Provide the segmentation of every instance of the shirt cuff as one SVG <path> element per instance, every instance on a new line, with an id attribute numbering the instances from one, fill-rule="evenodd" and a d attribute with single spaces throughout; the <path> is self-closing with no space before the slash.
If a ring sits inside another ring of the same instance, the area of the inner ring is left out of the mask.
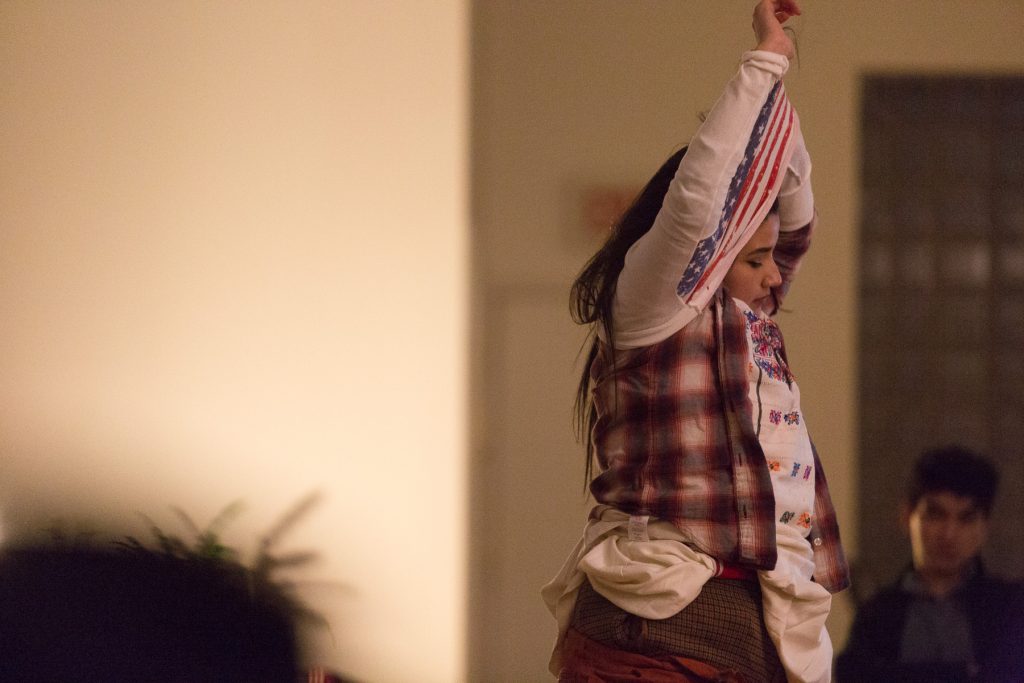
<path id="1" fill-rule="evenodd" d="M 771 73 L 780 79 L 787 72 L 789 64 L 788 58 L 783 55 L 774 52 L 762 50 L 751 50 L 743 53 L 741 59 L 741 63 L 747 64 L 748 63 Z"/>

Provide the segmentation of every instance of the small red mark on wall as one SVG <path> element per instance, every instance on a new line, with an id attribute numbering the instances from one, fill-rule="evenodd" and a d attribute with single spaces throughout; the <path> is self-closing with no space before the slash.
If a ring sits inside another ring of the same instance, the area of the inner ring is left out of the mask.
<path id="1" fill-rule="evenodd" d="M 587 187 L 582 194 L 582 223 L 585 231 L 589 236 L 605 237 L 618 219 L 631 205 L 639 189 L 631 186 L 621 186 L 603 185 Z"/>

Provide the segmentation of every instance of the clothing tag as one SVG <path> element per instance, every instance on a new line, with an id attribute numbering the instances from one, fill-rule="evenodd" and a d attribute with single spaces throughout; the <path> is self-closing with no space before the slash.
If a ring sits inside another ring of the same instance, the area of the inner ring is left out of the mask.
<path id="1" fill-rule="evenodd" d="M 628 539 L 631 541 L 648 541 L 647 527 L 649 516 L 632 515 L 629 520 L 628 527 Z"/>

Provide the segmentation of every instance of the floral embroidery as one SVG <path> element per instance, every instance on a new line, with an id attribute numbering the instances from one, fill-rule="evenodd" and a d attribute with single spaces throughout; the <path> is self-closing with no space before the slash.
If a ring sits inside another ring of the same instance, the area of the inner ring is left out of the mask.
<path id="1" fill-rule="evenodd" d="M 797 477 L 802 466 L 800 463 L 794 463 L 792 471 L 790 475 L 792 477 Z"/>
<path id="2" fill-rule="evenodd" d="M 787 511 L 782 514 L 779 521 L 783 524 L 788 524 L 795 516 L 795 512 Z"/>
<path id="3" fill-rule="evenodd" d="M 778 327 L 771 319 L 759 317 L 750 311 L 744 311 L 752 341 L 754 361 L 770 378 L 791 383 L 794 379 L 787 365 L 782 359 L 782 337 Z"/>
<path id="4" fill-rule="evenodd" d="M 781 470 L 781 462 L 778 460 L 767 460 L 769 470 L 773 472 L 777 472 Z"/>
<path id="5" fill-rule="evenodd" d="M 806 529 L 810 529 L 812 519 L 811 515 L 807 512 L 803 512 L 799 517 L 796 523 L 799 526 Z"/>
<path id="6" fill-rule="evenodd" d="M 803 477 L 804 480 L 808 480 L 810 476 L 812 471 L 812 467 L 808 464 L 805 468 L 805 471 Z"/>
<path id="7" fill-rule="evenodd" d="M 788 413 L 783 417 L 787 425 L 798 425 L 800 421 L 800 416 L 798 411 L 793 411 Z"/>
<path id="8" fill-rule="evenodd" d="M 781 411 L 773 409 L 769 409 L 769 420 L 772 424 L 779 425 L 783 417 L 783 415 Z"/>

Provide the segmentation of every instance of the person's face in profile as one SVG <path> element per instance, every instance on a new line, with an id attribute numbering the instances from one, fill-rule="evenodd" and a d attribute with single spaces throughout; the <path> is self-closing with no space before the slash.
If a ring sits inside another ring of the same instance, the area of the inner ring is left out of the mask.
<path id="1" fill-rule="evenodd" d="M 723 283 L 729 295 L 742 301 L 755 312 L 767 315 L 773 313 L 774 301 L 770 289 L 781 284 L 782 279 L 774 258 L 774 250 L 778 240 L 780 224 L 778 214 L 769 214 L 741 250 L 724 278 Z"/>
<path id="2" fill-rule="evenodd" d="M 973 499 L 945 491 L 925 493 L 909 512 L 908 526 L 915 569 L 924 574 L 939 576 L 953 576 L 959 574 L 970 561 L 979 553 L 987 535 L 988 517 Z"/>

